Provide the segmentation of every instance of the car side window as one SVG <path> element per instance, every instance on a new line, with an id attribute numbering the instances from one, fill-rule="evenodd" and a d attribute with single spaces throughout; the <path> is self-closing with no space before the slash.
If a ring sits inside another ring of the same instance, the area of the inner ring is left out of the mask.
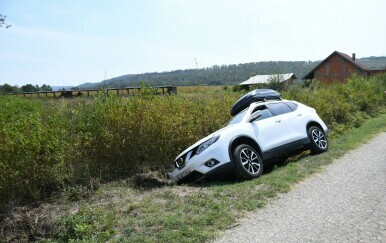
<path id="1" fill-rule="evenodd" d="M 259 116 L 255 119 L 252 121 L 258 121 L 263 120 L 268 118 L 273 117 L 273 115 L 269 109 L 266 106 L 262 105 L 264 106 L 259 106 L 255 108 L 251 114 L 251 116 L 255 114 L 255 113 L 259 113 Z"/>
<path id="2" fill-rule="evenodd" d="M 283 103 L 272 103 L 267 105 L 270 110 L 276 115 L 279 115 L 291 112 L 293 111 L 285 104 Z"/>
<path id="3" fill-rule="evenodd" d="M 294 111 L 297 109 L 298 105 L 292 102 L 285 102 L 286 106 L 287 105 Z"/>

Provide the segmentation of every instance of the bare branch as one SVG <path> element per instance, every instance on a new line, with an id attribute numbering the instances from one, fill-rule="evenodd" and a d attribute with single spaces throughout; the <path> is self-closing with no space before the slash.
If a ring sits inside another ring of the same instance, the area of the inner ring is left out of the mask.
<path id="1" fill-rule="evenodd" d="M 0 15 L 0 28 L 4 26 L 6 28 L 10 28 L 12 25 L 7 24 L 6 21 L 6 16 L 1 14 Z"/>

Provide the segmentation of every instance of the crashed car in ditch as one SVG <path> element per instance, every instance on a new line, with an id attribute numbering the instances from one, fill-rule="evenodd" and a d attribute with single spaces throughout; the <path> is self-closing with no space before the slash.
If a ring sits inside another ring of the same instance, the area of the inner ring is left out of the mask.
<path id="1" fill-rule="evenodd" d="M 294 151 L 309 149 L 314 153 L 321 153 L 328 150 L 328 142 L 327 138 L 328 128 L 318 115 L 314 109 L 296 101 L 281 99 L 279 93 L 273 90 L 265 89 L 259 89 L 248 93 L 239 99 L 231 109 L 232 118 L 224 127 L 197 142 L 178 155 L 174 162 L 174 170 L 168 174 L 169 178 L 179 184 L 184 183 L 195 182 L 211 175 L 221 175 L 229 171 L 233 171 L 239 179 L 246 180 L 256 178 L 262 174 L 264 166 L 286 157 Z"/>

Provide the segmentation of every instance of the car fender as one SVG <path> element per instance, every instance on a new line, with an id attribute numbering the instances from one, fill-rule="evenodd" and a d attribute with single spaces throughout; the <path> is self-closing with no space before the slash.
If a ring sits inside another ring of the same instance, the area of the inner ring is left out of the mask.
<path id="1" fill-rule="evenodd" d="M 236 140 L 245 138 L 254 142 L 253 147 L 258 150 L 258 152 L 262 158 L 263 153 L 261 149 L 261 147 L 257 141 L 252 137 L 246 134 L 241 134 L 243 135 L 239 135 L 232 138 L 229 143 L 228 150 L 229 156 L 231 161 L 233 162 L 233 154 L 232 147 L 234 143 Z"/>

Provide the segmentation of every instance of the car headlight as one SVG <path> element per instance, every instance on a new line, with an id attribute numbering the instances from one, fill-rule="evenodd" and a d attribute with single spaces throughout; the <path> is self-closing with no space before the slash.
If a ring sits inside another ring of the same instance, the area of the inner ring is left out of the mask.
<path id="1" fill-rule="evenodd" d="M 213 144 L 219 139 L 220 135 L 217 135 L 213 137 L 201 144 L 198 148 L 196 153 L 197 155 L 204 151 L 205 150 L 210 146 Z"/>

